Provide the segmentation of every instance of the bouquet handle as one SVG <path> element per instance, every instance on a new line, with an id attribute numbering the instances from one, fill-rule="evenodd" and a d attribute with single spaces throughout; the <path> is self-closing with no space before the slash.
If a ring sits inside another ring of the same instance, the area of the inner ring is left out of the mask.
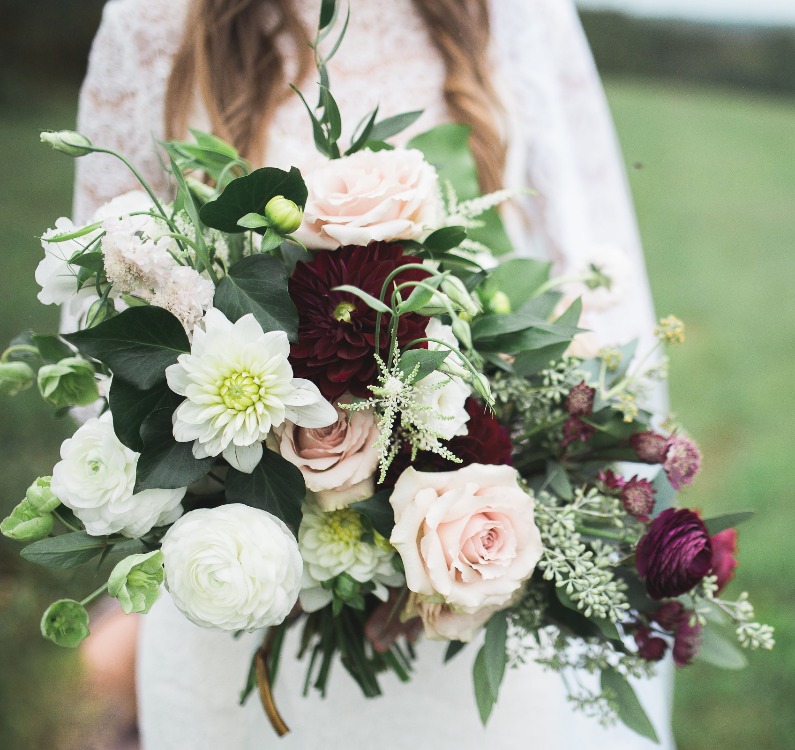
<path id="1" fill-rule="evenodd" d="M 287 735 L 290 731 L 279 711 L 274 701 L 269 664 L 279 632 L 279 628 L 269 628 L 268 632 L 255 657 L 255 668 L 258 691 L 263 708 L 268 719 L 279 737 Z"/>

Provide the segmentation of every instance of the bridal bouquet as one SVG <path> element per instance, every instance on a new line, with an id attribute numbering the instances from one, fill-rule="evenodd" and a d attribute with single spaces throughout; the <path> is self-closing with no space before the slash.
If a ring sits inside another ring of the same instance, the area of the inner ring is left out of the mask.
<path id="1" fill-rule="evenodd" d="M 691 483 L 700 469 L 700 450 L 678 425 L 656 425 L 643 403 L 665 375 L 660 347 L 684 340 L 684 325 L 672 316 L 659 322 L 658 348 L 636 357 L 636 343 L 588 352 L 588 335 L 580 326 L 582 304 L 617 300 L 626 284 L 621 254 L 605 247 L 564 279 L 550 278 L 550 264 L 525 258 L 496 262 L 511 249 L 494 207 L 513 196 L 507 190 L 481 197 L 464 126 L 444 125 L 397 149 L 387 141 L 415 120 L 419 112 L 379 120 L 375 111 L 343 151 L 340 114 L 328 87 L 327 60 L 317 53 L 322 86 L 319 105 L 310 111 L 316 145 L 329 161 L 310 173 L 250 167 L 232 147 L 210 134 L 194 132 L 195 141 L 163 143 L 175 192 L 164 202 L 141 180 L 141 190 L 114 198 L 83 227 L 61 218 L 42 237 L 44 256 L 36 272 L 40 302 L 64 306 L 62 334 L 23 333 L 1 356 L 0 387 L 9 396 L 35 383 L 43 399 L 81 421 L 50 475 L 39 477 L 0 528 L 5 535 L 26 543 L 20 554 L 33 563 L 61 569 L 111 559 L 114 565 L 98 590 L 81 600 L 59 599 L 43 614 L 41 634 L 60 645 L 74 648 L 89 634 L 88 602 L 107 591 L 127 613 L 148 611 L 165 585 L 175 605 L 198 626 L 237 632 L 270 629 L 253 663 L 244 695 L 257 687 L 276 729 L 285 732 L 271 693 L 287 628 L 300 628 L 309 686 L 325 692 L 330 670 L 337 659 L 369 697 L 380 694 L 378 675 L 388 669 L 406 681 L 412 676 L 412 624 L 421 624 L 428 638 L 450 641 L 447 658 L 475 640 L 474 687 L 483 722 L 493 709 L 505 670 L 531 658 L 564 673 L 600 673 L 600 687 L 577 686 L 571 699 L 602 719 L 616 715 L 641 734 L 655 736 L 627 678 L 643 675 L 670 650 L 679 666 L 697 657 L 737 668 L 745 659 L 730 641 L 751 649 L 773 647 L 772 628 L 757 623 L 746 595 L 731 601 L 720 596 L 736 568 L 736 527 L 746 512 L 712 519 L 676 503 L 676 493 Z M 117 155 L 72 132 L 42 133 L 42 140 L 74 158 L 97 152 Z M 324 3 L 319 35 L 329 33 L 333 3 Z"/>

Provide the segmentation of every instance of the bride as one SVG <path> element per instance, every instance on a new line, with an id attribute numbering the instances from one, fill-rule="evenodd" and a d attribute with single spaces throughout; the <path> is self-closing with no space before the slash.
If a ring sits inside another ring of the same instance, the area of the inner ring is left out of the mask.
<path id="1" fill-rule="evenodd" d="M 518 200 L 504 218 L 518 254 L 551 259 L 559 271 L 583 265 L 601 251 L 620 256 L 630 274 L 623 295 L 586 311 L 586 325 L 595 332 L 578 340 L 582 348 L 623 341 L 652 332 L 653 315 L 636 227 L 607 106 L 571 0 L 352 0 L 350 25 L 341 48 L 329 67 L 331 86 L 349 129 L 377 104 L 382 117 L 421 108 L 424 115 L 401 137 L 405 139 L 448 120 L 469 124 L 483 189 L 533 187 L 535 194 Z M 275 695 L 293 733 L 278 741 L 255 698 L 241 709 L 236 700 L 261 633 L 236 639 L 188 623 L 164 595 L 142 624 L 137 678 L 143 750 L 247 750 L 255 748 L 361 748 L 376 743 L 388 750 L 476 746 L 490 740 L 505 748 L 642 748 L 654 746 L 622 727 L 607 729 L 572 710 L 559 677 L 530 664 L 509 674 L 487 729 L 480 727 L 472 689 L 471 662 L 477 649 L 468 648 L 443 669 L 441 644 L 421 643 L 416 675 L 409 685 L 384 680 L 385 698 L 367 701 L 340 667 L 334 674 L 327 699 L 301 697 L 304 665 L 289 658 L 297 643 L 288 644 Z M 187 126 L 209 130 L 231 141 L 255 164 L 306 169 L 315 161 L 309 121 L 300 101 L 286 85 L 293 81 L 313 99 L 312 61 L 306 43 L 316 25 L 321 0 L 108 0 L 81 95 L 78 128 L 94 142 L 126 153 L 155 187 L 165 192 L 154 139 L 185 136 Z M 78 161 L 74 220 L 84 221 L 104 202 L 135 187 L 118 163 L 99 154 Z M 662 677 L 638 687 L 664 747 L 672 747 L 668 664 Z"/>

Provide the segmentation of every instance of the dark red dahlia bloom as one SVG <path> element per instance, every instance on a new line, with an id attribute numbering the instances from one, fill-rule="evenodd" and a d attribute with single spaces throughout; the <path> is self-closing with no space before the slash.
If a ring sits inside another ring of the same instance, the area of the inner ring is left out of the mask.
<path id="1" fill-rule="evenodd" d="M 352 285 L 377 298 L 388 275 L 401 266 L 420 261 L 404 254 L 402 246 L 373 241 L 367 246 L 347 246 L 334 251 L 321 252 L 309 263 L 298 263 L 289 283 L 289 293 L 297 307 L 299 315 L 298 342 L 292 346 L 290 359 L 296 376 L 311 380 L 330 401 L 348 391 L 361 398 L 371 395 L 367 387 L 376 381 L 376 364 L 373 356 L 376 350 L 375 334 L 376 312 L 353 294 L 331 290 L 342 285 Z M 428 317 L 412 313 L 401 316 L 397 334 L 398 344 L 402 346 L 417 338 L 424 338 Z M 428 277 L 428 273 L 418 269 L 409 269 L 397 276 L 396 283 L 421 280 Z M 380 337 L 380 346 L 385 357 L 389 342 L 389 316 L 383 316 Z"/>
<path id="2" fill-rule="evenodd" d="M 682 486 L 691 484 L 693 480 L 700 470 L 702 458 L 701 454 L 695 442 L 688 437 L 674 434 L 665 443 L 665 453 L 663 463 L 663 468 L 671 485 L 677 491 L 681 490 Z"/>
<path id="3" fill-rule="evenodd" d="M 651 630 L 647 627 L 641 626 L 634 632 L 634 638 L 638 648 L 638 654 L 644 659 L 648 661 L 660 661 L 665 655 L 667 648 L 667 644 L 664 639 L 653 635 Z"/>
<path id="4" fill-rule="evenodd" d="M 571 416 L 580 418 L 592 415 L 596 390 L 588 386 L 583 381 L 572 389 L 567 396 L 564 403 L 565 410 Z"/>
<path id="5" fill-rule="evenodd" d="M 735 556 L 738 552 L 737 543 L 738 533 L 736 529 L 730 528 L 711 536 L 712 550 L 712 568 L 711 573 L 717 577 L 718 594 L 720 593 L 733 578 L 738 562 Z"/>
<path id="6" fill-rule="evenodd" d="M 385 484 L 393 484 L 404 470 L 410 466 L 420 471 L 451 471 L 474 463 L 493 465 L 512 465 L 512 444 L 508 430 L 499 423 L 492 413 L 488 412 L 475 398 L 469 398 L 465 405 L 470 418 L 467 424 L 468 435 L 458 436 L 444 443 L 455 455 L 462 460 L 461 464 L 454 463 L 434 453 L 420 451 L 412 465 L 410 446 L 404 446 L 391 465 Z"/>
<path id="7" fill-rule="evenodd" d="M 686 509 L 666 509 L 650 524 L 647 534 L 639 541 L 636 557 L 636 565 L 639 575 L 644 579 L 649 595 L 655 599 L 679 596 L 689 591 L 706 576 L 712 566 L 712 547 L 706 527 L 696 513 Z"/>
<path id="8" fill-rule="evenodd" d="M 666 443 L 667 439 L 663 436 L 647 430 L 646 432 L 636 433 L 631 436 L 630 442 L 640 461 L 651 464 L 658 464 L 663 462 L 665 455 Z"/>

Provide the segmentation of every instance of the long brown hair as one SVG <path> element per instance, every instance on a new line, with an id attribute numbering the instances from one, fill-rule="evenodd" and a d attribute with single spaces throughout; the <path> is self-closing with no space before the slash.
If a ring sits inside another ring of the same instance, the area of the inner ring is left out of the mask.
<path id="1" fill-rule="evenodd" d="M 242 154 L 255 161 L 260 156 L 270 113 L 292 93 L 287 86 L 288 80 L 302 81 L 313 68 L 312 56 L 306 42 L 309 35 L 293 7 L 294 0 L 192 0 L 183 41 L 176 55 L 168 83 L 165 107 L 166 131 L 169 137 L 183 137 L 197 89 L 208 112 L 213 132 L 234 144 Z M 501 187 L 506 151 L 505 141 L 497 122 L 501 109 L 490 78 L 488 65 L 489 17 L 487 0 L 413 0 L 444 63 L 446 72 L 443 93 L 452 120 L 472 126 L 471 144 L 478 167 L 482 190 L 491 191 Z M 297 68 L 288 71 L 276 41 L 277 37 L 291 48 Z M 265 28 L 261 18 L 264 2 L 268 3 L 274 22 Z"/>

